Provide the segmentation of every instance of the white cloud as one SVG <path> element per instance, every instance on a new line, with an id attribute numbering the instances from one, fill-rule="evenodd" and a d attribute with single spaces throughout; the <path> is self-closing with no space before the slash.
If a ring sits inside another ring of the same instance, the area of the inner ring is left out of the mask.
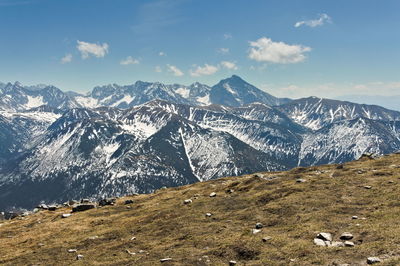
<path id="1" fill-rule="evenodd" d="M 162 72 L 162 70 L 160 66 L 156 66 L 155 68 L 155 72 L 160 73 Z"/>
<path id="2" fill-rule="evenodd" d="M 223 37 L 225 40 L 232 39 L 232 35 L 228 33 L 225 33 L 223 36 Z"/>
<path id="3" fill-rule="evenodd" d="M 296 28 L 304 25 L 307 26 L 314 28 L 315 27 L 324 25 L 327 21 L 327 23 L 332 23 L 332 21 L 330 17 L 327 14 L 323 13 L 324 14 L 320 14 L 318 18 L 314 20 L 310 20 L 300 21 L 295 23 L 294 27 L 296 27 Z"/>
<path id="4" fill-rule="evenodd" d="M 203 67 L 199 66 L 194 70 L 192 70 L 190 71 L 190 75 L 194 77 L 197 77 L 205 75 L 211 75 L 217 72 L 218 71 L 218 67 L 211 65 L 205 64 Z"/>
<path id="5" fill-rule="evenodd" d="M 159 56 L 166 56 L 166 53 L 162 51 L 160 51 L 159 54 Z"/>
<path id="6" fill-rule="evenodd" d="M 231 51 L 230 50 L 229 48 L 219 48 L 218 51 L 219 53 L 223 54 L 227 54 Z"/>
<path id="7" fill-rule="evenodd" d="M 233 62 L 227 61 L 223 61 L 219 64 L 223 67 L 230 70 L 236 70 L 238 69 L 237 65 Z"/>
<path id="8" fill-rule="evenodd" d="M 310 47 L 299 45 L 290 45 L 283 42 L 275 42 L 268 38 L 263 37 L 255 41 L 251 41 L 250 44 L 249 55 L 248 55 L 250 59 L 261 62 L 277 63 L 281 64 L 298 63 L 304 61 L 306 57 L 303 53 L 311 51 Z"/>
<path id="9" fill-rule="evenodd" d="M 78 39 L 77 44 L 78 42 L 77 48 L 80 52 L 83 59 L 86 59 L 90 57 L 91 55 L 99 58 L 104 57 L 108 52 L 109 45 L 106 43 L 101 44 L 91 43 L 80 41 Z"/>
<path id="10" fill-rule="evenodd" d="M 73 57 L 72 54 L 67 54 L 61 59 L 61 63 L 64 64 L 69 63 L 71 62 Z"/>
<path id="11" fill-rule="evenodd" d="M 128 56 L 127 58 L 120 61 L 120 64 L 123 65 L 127 65 L 138 64 L 140 63 L 138 59 L 133 58 L 132 56 Z"/>
<path id="12" fill-rule="evenodd" d="M 175 66 L 167 64 L 168 71 L 172 73 L 175 76 L 180 77 L 178 76 L 182 76 L 185 74 L 182 71 Z"/>

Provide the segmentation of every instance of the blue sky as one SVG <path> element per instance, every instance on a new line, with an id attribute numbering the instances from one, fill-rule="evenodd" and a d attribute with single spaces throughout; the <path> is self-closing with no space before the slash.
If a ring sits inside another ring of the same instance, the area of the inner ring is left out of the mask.
<path id="1" fill-rule="evenodd" d="M 400 59 L 400 0 L 338 0 L 332 1 L 310 0 L 272 0 L 268 1 L 216 0 L 137 1 L 127 0 L 0 0 L 0 80 L 5 82 L 17 80 L 27 85 L 42 83 L 55 85 L 64 90 L 87 91 L 98 85 L 113 83 L 130 84 L 138 80 L 188 84 L 197 81 L 211 85 L 235 73 L 253 84 L 277 96 L 299 97 L 311 95 L 333 97 L 349 94 L 384 95 L 400 95 L 399 63 Z"/>

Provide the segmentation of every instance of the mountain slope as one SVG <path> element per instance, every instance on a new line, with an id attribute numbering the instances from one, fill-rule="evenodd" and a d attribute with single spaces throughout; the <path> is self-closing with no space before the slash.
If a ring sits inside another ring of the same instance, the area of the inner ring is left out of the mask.
<path id="1" fill-rule="evenodd" d="M 218 179 L 177 188 L 162 189 L 148 195 L 134 195 L 118 199 L 115 206 L 107 206 L 73 214 L 62 220 L 61 214 L 70 213 L 71 207 L 62 208 L 55 211 L 44 211 L 0 223 L 0 264 L 5 265 L 24 265 L 29 264 L 58 265 L 62 264 L 75 265 L 91 264 L 112 265 L 159 265 L 161 259 L 171 258 L 162 265 L 228 265 L 233 259 L 240 265 L 366 265 L 367 257 L 378 257 L 383 261 L 378 265 L 396 265 L 400 264 L 398 236 L 400 232 L 400 208 L 397 196 L 400 192 L 398 173 L 400 165 L 400 155 L 391 155 L 374 160 L 367 158 L 345 164 L 341 167 L 330 165 L 307 168 L 297 168 L 287 172 L 261 173 L 251 175 Z M 322 247 L 314 244 L 313 239 L 321 232 L 331 233 L 334 241 L 345 242 L 338 238 L 345 232 L 351 233 L 354 247 Z M 256 223 L 264 225 L 260 232 L 253 234 Z M 185 199 L 193 199 L 191 204 L 183 204 Z M 130 199 L 134 202 L 125 206 L 124 201 Z M 81 260 L 76 260 L 77 254 L 84 255 Z M 208 196 L 213 192 L 217 192 L 215 197 Z M 300 178 L 306 182 L 296 182 Z M 206 213 L 212 214 L 207 218 Z"/>
<path id="2" fill-rule="evenodd" d="M 291 101 L 284 105 L 278 107 L 278 108 L 296 122 L 311 129 L 316 130 L 335 122 L 345 120 L 349 120 L 361 117 L 369 119 L 387 121 L 396 121 L 400 120 L 400 112 L 386 109 L 380 106 L 372 105 L 359 104 L 343 101 L 333 100 L 314 97 L 310 97 Z"/>

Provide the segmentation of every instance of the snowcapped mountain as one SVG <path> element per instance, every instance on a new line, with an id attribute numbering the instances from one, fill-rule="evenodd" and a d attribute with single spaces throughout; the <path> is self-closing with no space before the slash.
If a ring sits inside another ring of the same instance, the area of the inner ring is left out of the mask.
<path id="1" fill-rule="evenodd" d="M 75 99 L 82 107 L 91 108 L 102 106 L 126 108 L 142 104 L 149 101 L 158 99 L 175 103 L 202 106 L 213 104 L 219 104 L 236 107 L 252 103 L 258 102 L 273 106 L 288 102 L 291 100 L 277 98 L 257 88 L 241 79 L 240 77 L 233 75 L 233 76 L 221 81 L 216 85 L 211 87 L 197 82 L 188 86 L 176 84 L 170 85 L 166 85 L 158 82 L 154 83 L 139 81 L 132 85 L 122 86 L 115 84 L 99 87 L 95 87 L 89 95 L 75 97 Z"/>
<path id="2" fill-rule="evenodd" d="M 288 99 L 283 99 L 277 98 L 267 93 L 262 91 L 235 75 L 227 79 L 221 80 L 217 85 L 213 86 L 210 95 L 210 99 L 213 104 L 219 104 L 228 106 L 232 106 L 236 107 L 252 103 L 257 102 L 263 103 L 272 106 L 278 105 L 291 101 Z"/>
<path id="3" fill-rule="evenodd" d="M 260 171 L 286 170 L 300 165 L 304 166 L 328 163 L 340 163 L 359 158 L 365 151 L 380 154 L 390 153 L 400 149 L 400 112 L 392 111 L 378 106 L 364 105 L 312 97 L 295 100 L 278 99 L 255 88 L 238 77 L 234 75 L 212 87 L 197 83 L 188 86 L 141 82 L 126 86 L 111 85 L 94 88 L 92 92 L 86 96 L 70 92 L 64 93 L 53 87 L 41 86 L 27 88 L 17 84 L 6 84 L 0 91 L 0 210 L 11 206 L 31 207 L 41 201 L 61 201 L 73 198 L 114 196 L 135 192 L 151 192 L 163 186 L 177 186 L 226 176 L 239 175 Z"/>
<path id="4" fill-rule="evenodd" d="M 23 111 L 38 107 L 43 105 L 47 105 L 54 108 L 61 109 L 66 109 L 75 108 L 79 106 L 73 99 L 69 97 L 59 89 L 53 86 L 42 86 L 44 85 L 36 86 L 24 87 L 18 82 L 13 84 L 9 83 L 4 86 L 0 91 L 0 110 L 5 111 Z"/>
<path id="5" fill-rule="evenodd" d="M 335 122 L 345 120 L 349 120 L 361 117 L 363 117 L 374 120 L 391 121 L 395 121 L 400 120 L 400 112 L 389 110 L 379 106 L 373 105 L 358 104 L 344 101 L 333 100 L 314 97 L 310 97 L 308 98 L 304 98 L 292 101 L 279 107 L 278 108 L 296 122 L 311 129 L 316 130 Z"/>

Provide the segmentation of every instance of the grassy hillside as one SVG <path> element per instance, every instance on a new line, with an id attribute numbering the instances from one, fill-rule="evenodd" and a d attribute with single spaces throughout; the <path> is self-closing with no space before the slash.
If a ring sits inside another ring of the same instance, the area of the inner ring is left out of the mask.
<path id="1" fill-rule="evenodd" d="M 336 165 L 294 169 L 287 172 L 263 173 L 238 177 L 230 177 L 181 187 L 160 190 L 153 194 L 132 196 L 118 199 L 117 204 L 73 214 L 69 217 L 62 219 L 61 214 L 70 212 L 72 208 L 65 208 L 54 211 L 44 211 L 28 216 L 0 222 L 0 264 L 9 265 L 201 265 L 228 265 L 232 259 L 239 265 L 365 265 L 368 257 L 377 256 L 383 261 L 378 265 L 400 265 L 400 155 L 391 155 L 374 160 L 366 158 L 340 166 Z M 330 232 L 336 242 L 344 231 L 353 234 L 354 247 L 323 247 L 314 245 L 313 240 L 319 232 Z M 264 226 L 257 235 L 251 232 L 257 222 Z M 132 199 L 135 203 L 124 205 L 125 199 Z M 161 263 L 162 258 L 170 258 L 173 260 Z M 184 204 L 185 199 L 192 199 L 192 203 Z M 77 254 L 84 255 L 83 259 L 77 260 Z M 213 192 L 217 192 L 215 197 L 208 196 Z M 78 251 L 69 253 L 70 248 Z M 212 213 L 210 218 L 205 213 Z M 358 216 L 358 220 L 351 217 Z"/>

